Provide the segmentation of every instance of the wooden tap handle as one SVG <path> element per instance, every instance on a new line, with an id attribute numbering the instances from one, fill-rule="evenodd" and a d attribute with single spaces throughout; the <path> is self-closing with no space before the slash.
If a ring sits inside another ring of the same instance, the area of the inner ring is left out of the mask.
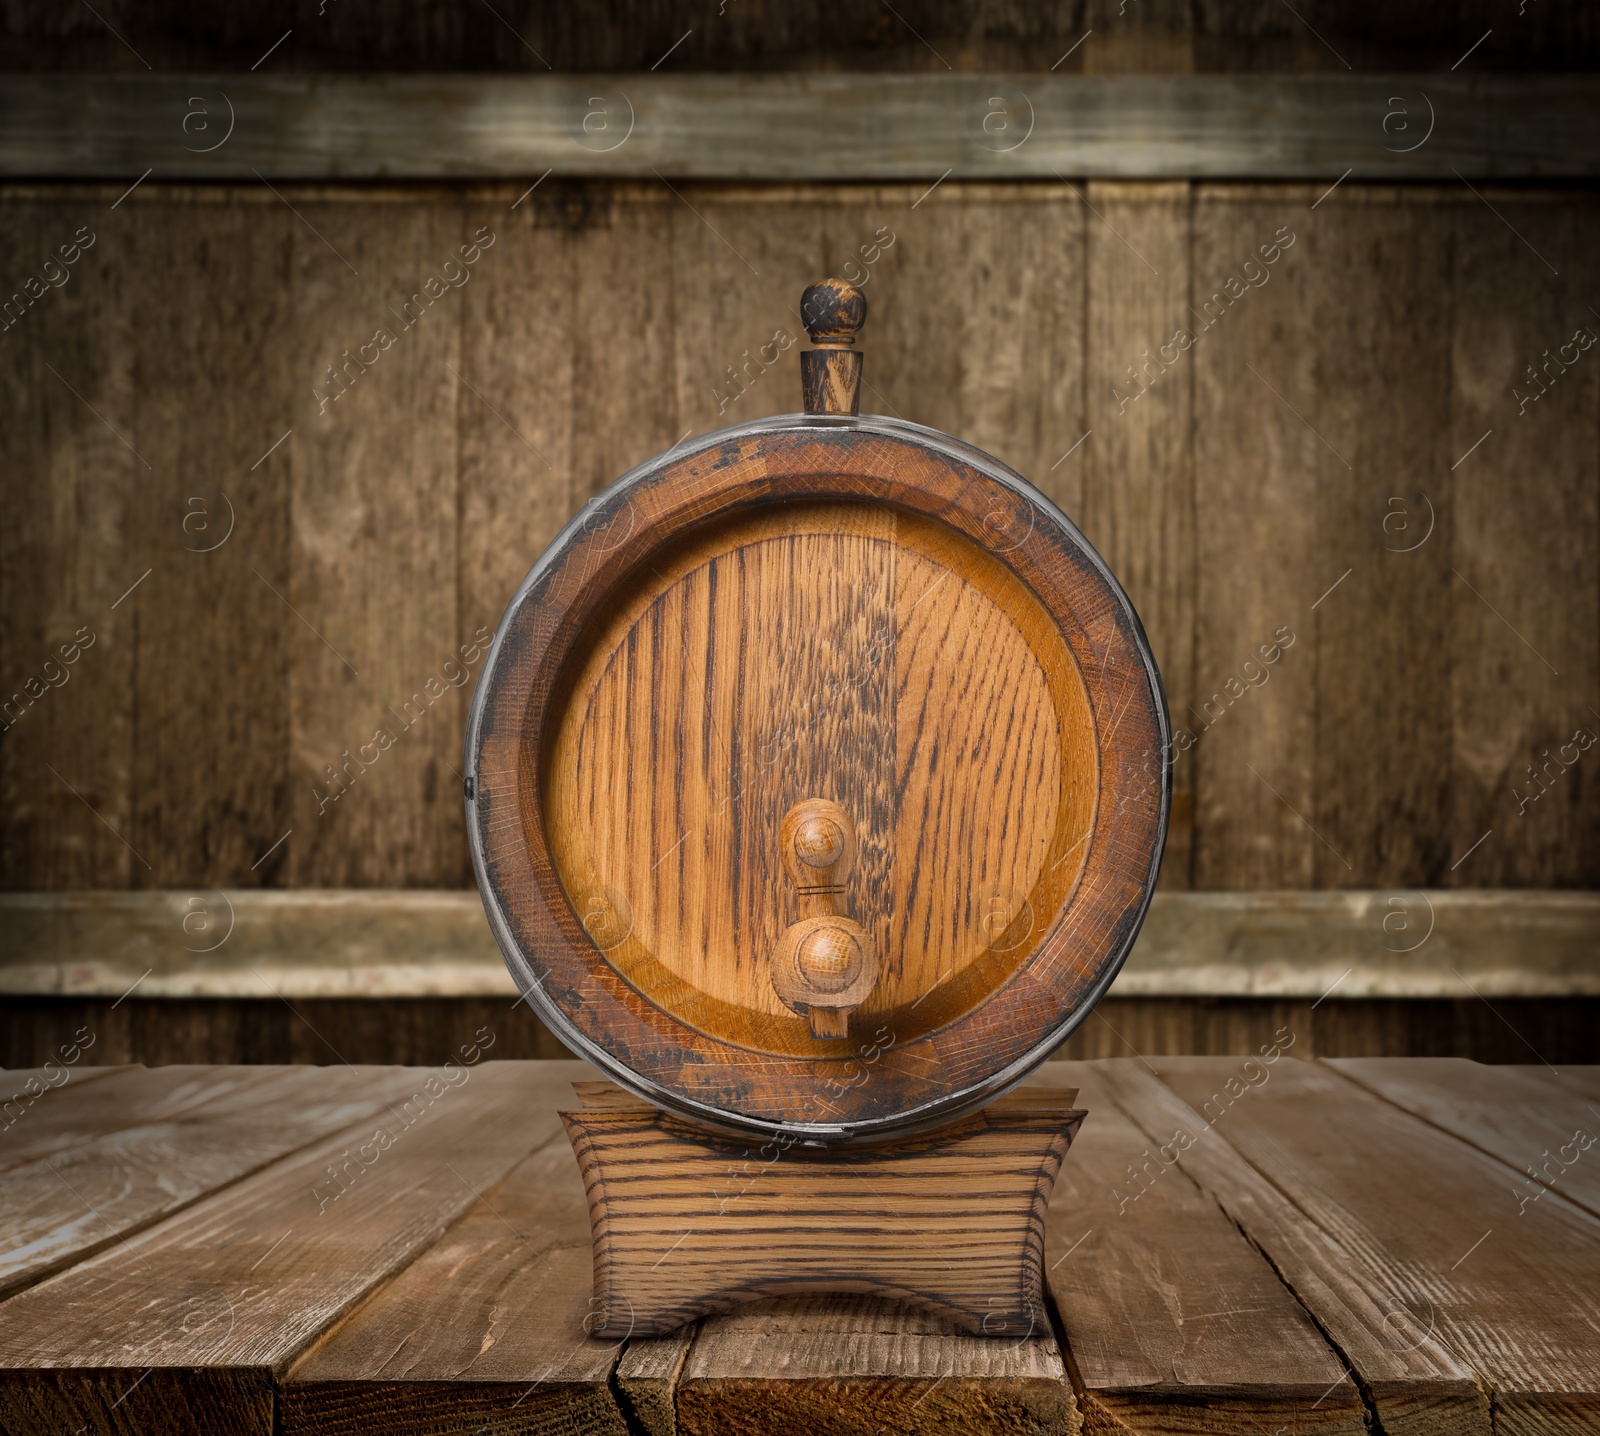
<path id="1" fill-rule="evenodd" d="M 872 938 L 861 925 L 847 916 L 846 883 L 857 857 L 857 841 L 853 823 L 841 805 L 824 799 L 805 799 L 790 810 L 780 825 L 780 856 L 800 898 L 801 920 L 783 934 L 773 963 L 772 980 L 780 999 L 794 1010 L 807 1014 L 815 1038 L 838 1038 L 848 1035 L 848 1013 L 862 1002 L 876 982 L 878 965 Z"/>
<path id="2" fill-rule="evenodd" d="M 859 395 L 863 362 L 861 354 L 853 349 L 857 334 L 866 321 L 867 306 L 864 294 L 856 285 L 830 278 L 807 288 L 801 299 L 801 318 L 816 349 L 800 354 L 804 412 L 817 415 L 855 415 L 859 413 Z"/>
<path id="3" fill-rule="evenodd" d="M 845 913 L 844 888 L 857 857 L 857 844 L 854 826 L 841 805 L 824 799 L 806 799 L 792 808 L 780 825 L 780 841 L 783 864 L 799 895 L 802 918 Z"/>

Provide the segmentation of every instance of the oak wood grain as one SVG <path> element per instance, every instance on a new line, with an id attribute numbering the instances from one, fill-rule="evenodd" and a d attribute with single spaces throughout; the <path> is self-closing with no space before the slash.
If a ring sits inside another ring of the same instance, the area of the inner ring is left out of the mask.
<path id="1" fill-rule="evenodd" d="M 622 612 L 594 640 L 554 741 L 550 834 L 567 891 L 576 902 L 609 902 L 597 940 L 646 992 L 662 991 L 643 969 L 647 961 L 733 1012 L 677 1004 L 695 1025 L 794 1051 L 812 1050 L 770 985 L 770 966 L 785 930 L 804 914 L 777 858 L 782 817 L 797 801 L 820 794 L 842 804 L 856 823 L 861 856 L 847 884 L 846 904 L 873 935 L 884 972 L 856 1020 L 870 1033 L 874 1019 L 917 1020 L 905 1010 L 990 952 L 1013 952 L 1031 938 L 1025 904 L 1058 863 L 1068 884 L 1082 863 L 1065 851 L 1088 831 L 1096 757 L 1072 658 L 1039 614 L 977 551 L 954 549 L 932 528 L 858 506 L 837 506 L 745 521 L 653 564 L 640 591 L 620 596 Z M 816 572 L 832 571 L 836 582 L 817 587 Z M 747 1013 L 779 1019 L 754 1028 Z"/>
<path id="2" fill-rule="evenodd" d="M 601 1337 L 664 1333 L 698 1316 L 732 1310 L 742 1303 L 795 1292 L 866 1292 L 923 1306 L 974 1335 L 1029 1335 L 1046 1324 L 1039 1256 L 1045 1212 L 1056 1175 L 1082 1117 L 1067 1093 L 1053 1099 L 1036 1094 L 1003 1096 L 982 1112 L 923 1136 L 882 1144 L 818 1150 L 775 1138 L 755 1153 L 742 1140 L 675 1120 L 640 1100 L 562 1112 L 583 1177 L 593 1232 L 595 1295 L 592 1330 Z"/>
<path id="3" fill-rule="evenodd" d="M 1577 1432 L 1592 1427 L 1600 1410 L 1600 1357 L 1589 1335 L 1600 1318 L 1600 1221 L 1566 1202 L 1542 1200 L 1517 1213 L 1502 1163 L 1361 1089 L 1326 1064 L 1279 1061 L 1269 1081 L 1242 1098 L 1231 1098 L 1216 1063 L 1169 1057 L 1160 1066 L 1161 1080 L 1202 1115 L 1208 1102 L 1226 1111 L 1219 1125 L 1232 1146 L 1318 1226 L 1340 1242 L 1357 1245 L 1420 1327 L 1432 1333 L 1492 1391 L 1496 1432 Z"/>

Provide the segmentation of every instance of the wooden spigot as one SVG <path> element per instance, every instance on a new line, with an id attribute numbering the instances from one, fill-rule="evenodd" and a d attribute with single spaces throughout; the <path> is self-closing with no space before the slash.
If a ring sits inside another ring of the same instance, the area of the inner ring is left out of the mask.
<path id="1" fill-rule="evenodd" d="M 808 1017 L 813 1037 L 821 1039 L 848 1036 L 848 1013 L 863 1002 L 878 978 L 878 959 L 869 933 L 845 914 L 845 884 L 857 856 L 857 843 L 853 825 L 840 804 L 812 797 L 793 806 L 779 826 L 782 861 L 799 894 L 801 918 L 780 937 L 772 968 L 772 985 L 783 1003 Z"/>
<path id="2" fill-rule="evenodd" d="M 801 299 L 801 317 L 815 348 L 800 355 L 804 411 L 811 415 L 859 415 L 859 396 L 863 362 L 862 354 L 853 348 L 857 334 L 866 321 L 867 305 L 861 289 L 844 281 L 828 279 L 807 288 Z"/>

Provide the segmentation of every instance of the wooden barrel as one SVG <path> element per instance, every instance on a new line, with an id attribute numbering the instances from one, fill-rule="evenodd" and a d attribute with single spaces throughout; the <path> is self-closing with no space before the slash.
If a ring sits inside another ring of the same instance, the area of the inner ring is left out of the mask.
<path id="1" fill-rule="evenodd" d="M 1158 671 L 1134 609 L 1104 563 L 1065 515 L 1005 465 L 946 434 L 855 411 L 862 357 L 851 347 L 866 312 L 858 290 L 830 281 L 802 301 L 816 349 L 802 356 L 807 413 L 720 430 L 648 460 L 591 502 L 539 560 L 505 613 L 475 696 L 466 744 L 468 823 L 481 892 L 497 939 L 530 1004 L 568 1046 L 643 1097 L 712 1125 L 838 1141 L 891 1136 L 954 1117 L 1011 1086 L 1069 1035 L 1113 979 L 1142 923 L 1160 860 L 1170 800 L 1170 732 Z"/>

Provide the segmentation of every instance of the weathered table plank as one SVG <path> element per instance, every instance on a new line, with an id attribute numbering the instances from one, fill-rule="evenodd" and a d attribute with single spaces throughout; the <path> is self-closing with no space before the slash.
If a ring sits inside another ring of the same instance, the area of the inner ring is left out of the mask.
<path id="1" fill-rule="evenodd" d="M 609 1384 L 623 1341 L 591 1341 L 586 1334 L 592 1278 L 589 1224 L 584 1190 L 567 1138 L 558 1131 L 496 1184 L 480 1193 L 457 1224 L 388 1286 L 380 1301 L 370 1302 L 297 1363 L 284 1382 L 282 1436 L 304 1433 L 409 1432 L 442 1429 L 482 1432 L 590 1432 L 626 1436 L 629 1429 Z M 599 1075 L 580 1063 L 559 1065 L 589 1078 Z"/>
<path id="2" fill-rule="evenodd" d="M 939 1317 L 874 1298 L 824 1295 L 767 1303 L 703 1322 L 676 1389 L 679 1436 L 757 1436 L 776 1431 L 822 1431 L 873 1436 L 879 1432 L 965 1433 L 979 1429 L 1065 1435 L 1078 1430 L 1077 1411 L 1058 1347 L 1045 1322 L 1038 1333 L 998 1339 L 970 1336 Z"/>
<path id="3" fill-rule="evenodd" d="M 77 1141 L 69 1121 L 64 1129 L 57 1123 L 38 1120 L 47 1109 L 54 1115 L 80 1112 L 77 1092 L 105 1077 L 141 1070 L 125 1064 L 101 1067 L 64 1068 L 59 1064 L 49 1068 L 0 1070 L 0 1169 Z M 125 1124 L 120 1082 L 106 1090 L 111 1094 L 101 1105 L 105 1114 L 98 1123 L 92 1118 L 80 1118 L 85 1133 L 108 1129 L 102 1123 Z M 224 1069 L 198 1068 L 223 1082 L 236 1082 L 244 1078 L 221 1076 Z M 75 1100 L 63 1103 L 63 1097 L 70 1092 Z"/>
<path id="4" fill-rule="evenodd" d="M 441 1075 L 394 1069 L 134 1069 L 51 1094 L 11 1131 L 30 1155 L 0 1173 L 0 1260 L 28 1220 L 56 1232 L 42 1187 L 20 1208 L 13 1196 L 53 1166 L 114 1221 L 143 1209 L 143 1228 L 64 1255 L 69 1267 L 0 1302 L 0 1431 L 22 1435 L 368 1432 L 400 1436 L 750 1432 L 1135 1432 L 1214 1436 L 1249 1430 L 1490 1436 L 1593 1430 L 1600 1419 L 1600 1222 L 1575 1202 L 1591 1200 L 1583 1154 L 1538 1202 L 1516 1203 L 1516 1162 L 1600 1105 L 1600 1075 L 1444 1062 L 1309 1064 L 1285 1057 L 1275 1062 L 1160 1058 L 1158 1075 L 1138 1061 L 1048 1065 L 1035 1084 L 1080 1087 L 1089 1116 L 1067 1159 L 1051 1210 L 1046 1249 L 1054 1305 L 1031 1334 L 976 1339 L 914 1310 L 855 1296 L 816 1296 L 760 1304 L 656 1340 L 597 1341 L 583 1334 L 592 1290 L 587 1209 L 575 1162 L 554 1115 L 591 1071 L 580 1063 L 490 1063 Z M 78 1221 L 63 1187 L 52 1212 L 59 1227 Z"/>
<path id="5" fill-rule="evenodd" d="M 1552 1191 L 1600 1217 L 1600 1152 L 1587 1156 L 1600 1138 L 1600 1115 L 1594 1105 L 1544 1069 L 1491 1067 L 1456 1058 L 1423 1059 L 1337 1059 L 1328 1065 L 1385 1099 L 1506 1163 L 1511 1170 L 1509 1186 L 1519 1212 Z"/>
<path id="6" fill-rule="evenodd" d="M 1551 1075 L 1552 1079 L 1577 1092 L 1589 1102 L 1600 1104 L 1600 1067 L 1575 1067 L 1565 1068 L 1552 1073 L 1548 1065 L 1539 1067 L 1513 1067 L 1505 1070 Z"/>
<path id="7" fill-rule="evenodd" d="M 18 1434 L 103 1431 L 180 1436 L 267 1436 L 273 1429 L 276 1378 L 294 1357 L 364 1297 L 422 1253 L 496 1181 L 559 1131 L 556 1113 L 572 1064 L 486 1063 L 475 1069 L 457 1068 L 447 1083 L 438 1072 L 412 1071 L 414 1093 L 356 1130 L 374 1134 L 361 1141 L 347 1132 L 290 1157 L 0 1305 L 0 1429 Z M 350 1077 L 339 1069 L 313 1069 L 331 1095 Z"/>
<path id="8" fill-rule="evenodd" d="M 1339 1379 L 1347 1393 L 1358 1386 L 1388 1436 L 1415 1436 L 1442 1431 L 1457 1436 L 1491 1436 L 1489 1398 L 1471 1370 L 1434 1336 L 1383 1265 L 1366 1260 L 1359 1245 L 1345 1246 L 1319 1227 L 1243 1159 L 1226 1140 L 1227 1110 L 1213 1108 L 1210 1119 L 1191 1109 L 1139 1063 L 1109 1061 L 1092 1064 L 1103 1083 L 1102 1091 L 1135 1121 L 1153 1144 L 1167 1143 L 1167 1151 L 1272 1265 L 1344 1358 Z M 1230 1077 L 1239 1085 L 1242 1099 L 1273 1078 L 1269 1066 L 1255 1062 L 1218 1064 L 1223 1092 Z"/>
<path id="9" fill-rule="evenodd" d="M 328 1134 L 374 1116 L 390 1101 L 404 1096 L 415 1075 L 399 1068 L 372 1068 L 358 1074 L 346 1073 L 330 1088 L 319 1068 L 265 1068 L 258 1077 L 243 1068 L 224 1069 L 234 1076 L 194 1080 L 195 1069 L 165 1069 L 189 1080 L 172 1083 L 146 1083 L 140 1079 L 158 1073 L 130 1074 L 131 1111 L 146 1118 L 135 1125 L 107 1131 L 0 1173 L 0 1296 L 22 1288 L 177 1211 L 192 1202 Z"/>
<path id="10" fill-rule="evenodd" d="M 1085 1410 L 1085 1423 L 1125 1432 L 1234 1433 L 1260 1423 L 1267 1431 L 1286 1425 L 1299 1432 L 1364 1433 L 1366 1426 L 1360 1395 L 1343 1378 L 1343 1367 L 1306 1312 L 1262 1257 L 1183 1171 L 1160 1160 L 1160 1143 L 1139 1128 L 1112 1101 L 1098 1063 L 1051 1063 L 1036 1080 L 1078 1086 L 1087 1117 L 1063 1167 L 1050 1208 L 1045 1262 Z"/>
<path id="11" fill-rule="evenodd" d="M 1501 1436 L 1594 1431 L 1600 1419 L 1600 1222 L 1567 1202 L 1541 1201 L 1519 1211 L 1502 1163 L 1378 1098 L 1323 1063 L 1278 1062 L 1268 1081 L 1234 1096 L 1225 1083 L 1228 1065 L 1205 1059 L 1162 1058 L 1160 1078 L 1196 1111 L 1220 1110 L 1219 1128 L 1233 1147 L 1330 1237 L 1379 1269 L 1417 1323 L 1468 1366 L 1492 1392 L 1495 1431 Z"/>
<path id="12" fill-rule="evenodd" d="M 0 1136 L 0 1171 L 94 1141 L 111 1133 L 170 1119 L 242 1090 L 273 1082 L 296 1069 L 279 1066 L 229 1067 L 175 1065 L 155 1068 L 131 1067 L 110 1070 L 122 1073 L 114 1083 L 81 1082 L 80 1076 L 49 1093 Z M 85 1069 L 82 1078 L 98 1069 Z"/>
<path id="13" fill-rule="evenodd" d="M 628 1342 L 617 1367 L 616 1382 L 630 1406 L 636 1422 L 651 1436 L 678 1436 L 676 1391 L 690 1346 L 697 1331 L 695 1324 L 667 1336 Z"/>

